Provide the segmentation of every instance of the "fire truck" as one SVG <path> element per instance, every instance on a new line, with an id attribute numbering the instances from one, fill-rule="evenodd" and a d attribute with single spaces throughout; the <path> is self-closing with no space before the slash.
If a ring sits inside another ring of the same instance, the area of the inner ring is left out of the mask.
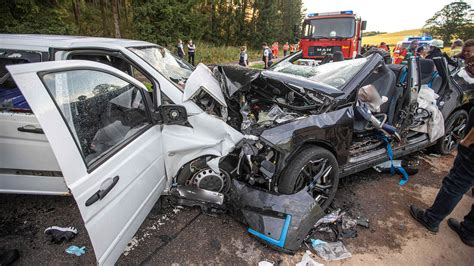
<path id="1" fill-rule="evenodd" d="M 361 48 L 362 32 L 366 27 L 367 23 L 351 11 L 342 11 L 338 12 L 318 13 L 312 13 L 308 14 L 303 23 L 303 30 L 300 42 L 300 48 L 303 58 L 321 60 L 327 55 L 338 51 L 342 52 L 344 59 L 349 59 L 353 58 L 359 53 Z"/>

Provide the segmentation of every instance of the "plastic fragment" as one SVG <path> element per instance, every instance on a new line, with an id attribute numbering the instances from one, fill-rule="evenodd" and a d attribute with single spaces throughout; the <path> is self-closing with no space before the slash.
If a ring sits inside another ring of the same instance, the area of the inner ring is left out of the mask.
<path id="1" fill-rule="evenodd" d="M 302 259 L 298 264 L 297 262 L 296 266 L 324 266 L 324 264 L 319 263 L 312 258 L 311 257 L 311 252 L 308 250 L 307 249 L 304 255 L 303 255 Z"/>
<path id="2" fill-rule="evenodd" d="M 325 242 L 318 239 L 311 239 L 311 244 L 313 249 L 314 249 L 318 256 L 327 261 L 330 261 L 346 259 L 352 257 L 352 255 L 347 249 L 341 241 L 329 243 Z"/>
<path id="3" fill-rule="evenodd" d="M 328 214 L 322 218 L 318 220 L 314 226 L 315 228 L 322 224 L 334 223 L 335 222 L 342 216 L 338 213 L 340 213 L 340 209 L 338 209 Z"/>
<path id="4" fill-rule="evenodd" d="M 83 246 L 79 248 L 78 246 L 72 245 L 73 246 L 69 246 L 66 250 L 65 249 L 66 253 L 71 254 L 78 256 L 80 256 L 86 253 L 86 248 L 87 247 Z"/>
<path id="5" fill-rule="evenodd" d="M 357 225 L 364 226 L 362 227 L 369 228 L 369 220 L 367 218 L 361 217 L 357 217 Z"/>
<path id="6" fill-rule="evenodd" d="M 75 237 L 78 233 L 77 229 L 74 227 L 66 227 L 52 226 L 45 229 L 44 234 L 49 235 L 50 237 L 50 241 L 56 244 L 59 244 L 63 242 L 68 242 Z"/>
<path id="7" fill-rule="evenodd" d="M 264 260 L 265 261 L 260 261 L 258 264 L 258 266 L 273 266 L 274 264 L 275 263 L 271 262 Z"/>

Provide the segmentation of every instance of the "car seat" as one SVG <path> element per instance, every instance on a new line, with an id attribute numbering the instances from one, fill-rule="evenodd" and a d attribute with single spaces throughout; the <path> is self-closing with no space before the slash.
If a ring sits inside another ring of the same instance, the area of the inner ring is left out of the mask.
<path id="1" fill-rule="evenodd" d="M 430 59 L 426 59 L 420 58 L 421 59 L 419 61 L 420 65 L 421 85 L 428 84 L 429 84 L 433 78 L 433 77 L 435 70 L 435 66 L 434 61 Z"/>
<path id="2" fill-rule="evenodd" d="M 371 74 L 364 84 L 371 84 L 375 86 L 380 96 L 386 96 L 388 100 L 380 106 L 380 113 L 387 114 L 389 124 L 393 119 L 393 113 L 395 112 L 390 113 L 390 105 L 395 104 L 398 99 L 396 96 L 396 75 L 384 64 L 377 69 L 377 73 Z M 354 123 L 354 132 L 361 132 L 365 131 L 365 127 L 368 121 L 360 117 L 356 116 Z"/>

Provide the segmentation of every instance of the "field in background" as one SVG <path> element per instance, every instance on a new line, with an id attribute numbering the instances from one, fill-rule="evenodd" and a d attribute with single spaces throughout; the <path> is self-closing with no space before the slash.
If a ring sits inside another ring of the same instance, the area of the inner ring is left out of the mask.
<path id="1" fill-rule="evenodd" d="M 382 34 L 377 35 L 368 37 L 364 37 L 362 38 L 362 42 L 363 44 L 374 45 L 378 45 L 382 42 L 386 42 L 388 44 L 393 47 L 399 41 L 403 40 L 405 37 L 410 36 L 420 36 L 421 34 L 421 29 L 414 29 L 412 30 L 408 30 L 397 32 Z"/>

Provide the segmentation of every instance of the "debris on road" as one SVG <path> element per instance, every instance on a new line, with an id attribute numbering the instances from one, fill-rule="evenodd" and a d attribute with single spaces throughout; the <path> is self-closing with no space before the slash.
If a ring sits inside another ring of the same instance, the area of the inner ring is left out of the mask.
<path id="1" fill-rule="evenodd" d="M 337 209 L 328 214 L 322 218 L 318 220 L 314 226 L 316 229 L 319 225 L 323 224 L 326 224 L 333 223 L 340 219 L 341 215 L 339 215 L 340 211 L 340 209 Z"/>
<path id="2" fill-rule="evenodd" d="M 343 239 L 352 238 L 357 237 L 357 225 L 367 228 L 369 228 L 369 220 L 366 218 L 358 216 L 359 217 L 354 218 L 346 212 L 341 212 L 341 210 L 337 209 L 328 214 L 316 222 L 313 232 L 310 234 L 310 238 L 315 238 L 320 239 L 331 242 Z"/>
<path id="3" fill-rule="evenodd" d="M 330 243 L 317 239 L 311 239 L 311 245 L 314 250 L 317 254 L 318 256 L 327 261 L 330 261 L 346 259 L 352 257 L 352 255 L 348 250 L 343 243 L 339 241 Z"/>
<path id="4" fill-rule="evenodd" d="M 71 246 L 69 246 L 66 250 L 65 249 L 66 253 L 71 254 L 78 256 L 80 256 L 86 253 L 86 247 L 84 246 L 80 247 L 73 245 Z"/>
<path id="5" fill-rule="evenodd" d="M 74 227 L 66 227 L 52 226 L 45 229 L 44 234 L 48 235 L 50 236 L 50 240 L 51 242 L 56 244 L 60 244 L 64 242 L 68 242 L 75 237 L 78 233 L 77 229 Z"/>
<path id="6" fill-rule="evenodd" d="M 258 264 L 258 266 L 272 266 L 275 264 L 272 262 L 268 262 L 270 261 L 262 260 L 264 261 L 260 261 Z"/>
<path id="7" fill-rule="evenodd" d="M 363 217 L 357 217 L 357 225 L 359 225 L 366 228 L 369 228 L 369 220 L 367 218 Z"/>
<path id="8" fill-rule="evenodd" d="M 302 258 L 301 262 L 297 263 L 296 266 L 323 266 L 325 265 L 317 262 L 312 258 L 311 257 L 311 252 L 307 250 L 306 251 Z"/>

